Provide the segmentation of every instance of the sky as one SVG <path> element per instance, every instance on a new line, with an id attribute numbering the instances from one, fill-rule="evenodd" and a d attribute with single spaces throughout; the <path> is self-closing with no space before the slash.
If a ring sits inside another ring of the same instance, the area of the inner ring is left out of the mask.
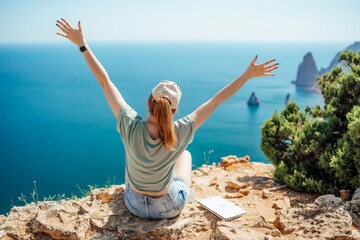
<path id="1" fill-rule="evenodd" d="M 0 0 L 0 43 L 47 42 L 59 42 L 64 41 L 56 34 L 57 30 L 55 24 L 57 19 L 65 18 L 75 26 L 80 19 L 87 41 L 93 41 L 236 41 L 254 41 L 323 42 L 352 42 L 360 40 L 360 0 L 235 0 L 104 0 L 100 1 L 90 0 L 71 1 L 67 0 L 58 1 L 42 0 Z"/>

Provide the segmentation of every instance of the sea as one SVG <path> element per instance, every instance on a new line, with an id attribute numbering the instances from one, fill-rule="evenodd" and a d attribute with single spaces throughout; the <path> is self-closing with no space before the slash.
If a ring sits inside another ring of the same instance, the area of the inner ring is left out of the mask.
<path id="1" fill-rule="evenodd" d="M 116 120 L 107 103 L 100 86 L 88 68 L 78 49 L 69 42 L 58 43 L 0 44 L 0 215 L 8 212 L 12 206 L 19 206 L 23 204 L 18 197 L 26 196 L 28 202 L 46 197 L 64 194 L 68 197 L 79 194 L 90 186 L 99 187 L 109 184 L 122 184 L 124 180 L 125 159 L 123 145 L 116 129 Z M 261 127 L 266 119 L 270 118 L 276 110 L 280 112 L 285 106 L 286 94 L 303 109 L 307 106 L 323 105 L 323 98 L 321 94 L 304 90 L 297 90 L 292 82 L 296 79 L 298 66 L 307 52 L 311 51 L 319 68 L 328 66 L 336 53 L 352 43 L 338 42 L 334 43 L 318 42 L 166 42 L 88 42 L 91 48 L 108 72 L 110 77 L 130 106 L 146 119 L 148 115 L 146 101 L 153 87 L 161 80 L 176 81 L 183 91 L 179 111 L 174 118 L 180 118 L 189 114 L 223 87 L 242 74 L 255 55 L 259 56 L 258 64 L 274 57 L 279 64 L 274 77 L 261 77 L 250 80 L 230 99 L 218 108 L 201 128 L 196 131 L 194 140 L 188 149 L 192 154 L 194 169 L 204 164 L 218 163 L 223 156 L 232 155 L 243 156 L 248 154 L 253 162 L 270 162 L 260 149 Z M 256 107 L 248 107 L 247 101 L 253 91 L 261 103 Z"/>

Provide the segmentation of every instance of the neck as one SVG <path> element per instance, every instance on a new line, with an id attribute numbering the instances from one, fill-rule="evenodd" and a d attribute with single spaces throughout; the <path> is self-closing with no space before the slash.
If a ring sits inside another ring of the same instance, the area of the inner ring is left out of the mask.
<path id="1" fill-rule="evenodd" d="M 150 114 L 147 120 L 148 123 L 156 124 L 156 120 L 154 116 Z"/>
<path id="2" fill-rule="evenodd" d="M 150 114 L 146 122 L 146 126 L 149 133 L 152 139 L 157 139 L 159 136 L 158 129 L 155 118 L 154 116 Z"/>

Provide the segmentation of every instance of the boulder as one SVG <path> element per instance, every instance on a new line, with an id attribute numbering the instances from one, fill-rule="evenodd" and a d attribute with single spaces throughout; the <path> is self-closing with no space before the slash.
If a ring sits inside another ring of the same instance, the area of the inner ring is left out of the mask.
<path id="1" fill-rule="evenodd" d="M 357 189 L 353 195 L 352 200 L 350 202 L 351 210 L 356 213 L 360 213 L 360 188 L 358 189 Z"/>
<path id="2" fill-rule="evenodd" d="M 341 200 L 343 199 L 333 196 L 335 195 L 327 194 L 329 195 L 324 195 L 319 197 L 315 200 L 314 204 L 320 207 L 321 208 L 329 208 L 340 207 L 340 206 L 345 208 L 345 203 Z"/>

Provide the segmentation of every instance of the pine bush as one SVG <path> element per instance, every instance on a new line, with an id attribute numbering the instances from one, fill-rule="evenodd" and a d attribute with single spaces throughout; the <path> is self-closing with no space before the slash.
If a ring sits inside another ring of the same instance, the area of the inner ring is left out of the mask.
<path id="1" fill-rule="evenodd" d="M 261 129 L 262 133 L 261 148 L 264 153 L 276 167 L 274 177 L 279 181 L 286 184 L 293 189 L 323 194 L 328 193 L 337 193 L 342 189 L 354 190 L 360 187 L 360 53 L 345 51 L 339 57 L 343 67 L 336 66 L 330 73 L 318 78 L 319 87 L 324 97 L 324 107 L 317 106 L 311 107 L 307 106 L 303 112 L 295 102 L 289 102 L 280 114 L 276 111 L 264 124 Z"/>

